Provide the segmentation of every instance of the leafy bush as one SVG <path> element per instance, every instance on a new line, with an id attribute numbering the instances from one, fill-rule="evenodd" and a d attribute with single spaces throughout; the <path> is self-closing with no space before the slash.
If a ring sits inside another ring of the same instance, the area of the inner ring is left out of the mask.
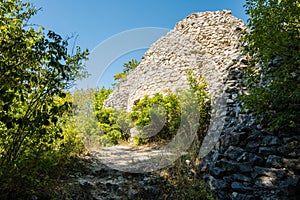
<path id="1" fill-rule="evenodd" d="M 95 91 L 94 89 L 90 89 L 84 90 L 78 90 L 72 91 L 72 110 L 73 114 L 71 118 L 67 120 L 67 125 L 65 128 L 65 132 L 73 132 L 81 139 L 87 149 L 91 150 L 92 149 L 99 148 L 100 144 L 98 138 L 102 133 L 100 128 L 97 123 L 98 123 L 96 115 L 93 107 Z"/>
<path id="2" fill-rule="evenodd" d="M 200 117 L 199 119 L 198 136 L 201 140 L 205 137 L 208 127 L 210 121 L 211 103 L 210 97 L 208 91 L 206 90 L 207 86 L 207 82 L 205 81 L 205 77 L 201 77 L 198 79 L 190 69 L 189 71 L 187 71 L 188 82 L 190 86 L 192 92 L 192 96 L 188 93 L 186 93 L 185 98 L 191 99 L 195 98 L 198 104 L 198 107 L 197 112 L 199 112 Z M 190 113 L 196 112 L 192 110 L 191 109 Z M 190 101 L 185 101 L 188 102 Z"/>
<path id="3" fill-rule="evenodd" d="M 192 72 L 188 70 L 188 80 L 192 91 L 179 92 L 176 94 L 169 94 L 164 96 L 161 94 L 156 94 L 152 97 L 146 96 L 141 100 L 137 102 L 133 109 L 131 116 L 140 134 L 135 139 L 136 144 L 141 144 L 149 142 L 166 142 L 173 138 L 176 134 L 180 125 L 182 121 L 184 116 L 188 117 L 194 115 L 192 114 L 200 115 L 199 119 L 198 134 L 199 138 L 204 138 L 209 124 L 210 102 L 208 93 L 206 90 L 207 85 L 203 77 L 198 80 Z M 196 101 L 198 105 L 196 111 L 192 102 L 192 101 Z M 188 122 L 189 118 L 184 121 Z M 184 106 L 185 110 L 181 110 Z M 188 126 L 194 126 L 194 124 L 190 125 Z"/>
<path id="4" fill-rule="evenodd" d="M 28 3 L 24 3 L 20 0 L 11 0 L 9 1 L 1 1 L 0 14 L 0 94 L 0 180 L 0 199 L 10 198 L 13 199 L 20 194 L 26 196 L 27 192 L 32 192 L 33 188 L 45 183 L 44 181 L 54 170 L 58 165 L 67 160 L 71 153 L 72 149 L 66 149 L 66 145 L 73 142 L 77 143 L 76 139 L 70 139 L 71 136 L 63 132 L 63 122 L 71 113 L 71 102 L 67 97 L 68 93 L 65 90 L 69 89 L 75 79 L 84 75 L 82 61 L 86 59 L 88 51 L 81 51 L 79 47 L 74 55 L 68 55 L 68 42 L 58 35 L 51 31 L 46 34 L 42 31 L 43 28 L 36 30 L 26 24 L 31 17 L 38 11 Z M 26 187 L 32 187 L 31 190 L 26 190 Z"/>
<path id="5" fill-rule="evenodd" d="M 95 93 L 94 104 L 95 111 L 100 129 L 102 133 L 102 134 L 98 139 L 103 146 L 105 146 L 113 144 L 117 144 L 121 140 L 126 140 L 128 137 L 128 128 L 130 121 L 126 112 L 122 111 L 117 111 L 111 108 L 103 108 L 103 103 L 104 101 L 112 91 L 112 90 L 102 87 L 100 90 Z M 104 143 L 108 141 L 110 142 L 108 143 Z"/>
<path id="6" fill-rule="evenodd" d="M 293 127 L 299 124 L 300 96 L 300 17 L 300 4 L 298 0 L 294 1 L 284 0 L 250 0 L 246 1 L 246 12 L 250 17 L 248 21 L 251 31 L 245 34 L 245 40 L 247 45 L 244 52 L 250 57 L 250 65 L 248 75 L 248 87 L 250 91 L 249 95 L 244 97 L 245 106 L 265 120 L 262 123 L 273 130 L 277 130 L 288 127 Z"/>
<path id="7" fill-rule="evenodd" d="M 176 133 L 176 131 L 180 123 L 180 113 L 181 111 L 179 101 L 175 94 L 170 94 L 165 96 L 164 98 L 162 94 L 156 94 L 152 97 L 146 96 L 135 105 L 131 114 L 134 123 L 137 127 L 137 129 L 140 133 L 137 140 L 138 143 L 142 143 L 158 141 L 170 140 Z M 148 137 L 153 136 L 155 137 Z"/>

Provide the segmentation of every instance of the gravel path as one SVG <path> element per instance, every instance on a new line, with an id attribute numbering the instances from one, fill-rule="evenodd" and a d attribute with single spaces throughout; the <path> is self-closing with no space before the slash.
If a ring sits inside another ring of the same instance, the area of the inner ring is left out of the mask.
<path id="1" fill-rule="evenodd" d="M 166 180 L 160 177 L 159 173 L 147 173 L 145 169 L 149 169 L 153 166 L 155 161 L 159 161 L 162 156 L 162 151 L 148 148 L 135 148 L 127 146 L 112 146 L 96 151 L 92 151 L 78 160 L 77 163 L 79 165 L 78 169 L 79 170 L 69 174 L 69 179 L 63 184 L 63 188 L 68 188 L 69 193 L 66 197 L 63 191 L 59 191 L 62 199 L 106 200 L 141 199 L 167 199 L 164 193 L 165 191 L 160 188 L 166 184 Z"/>
<path id="2" fill-rule="evenodd" d="M 154 171 L 165 167 L 171 164 L 181 155 L 184 153 L 175 151 L 171 152 L 170 150 L 151 148 L 139 148 L 127 146 L 113 146 L 111 147 L 102 148 L 102 149 L 98 151 L 93 151 L 90 153 L 97 158 L 108 167 L 121 171 L 133 173 L 142 173 Z"/>

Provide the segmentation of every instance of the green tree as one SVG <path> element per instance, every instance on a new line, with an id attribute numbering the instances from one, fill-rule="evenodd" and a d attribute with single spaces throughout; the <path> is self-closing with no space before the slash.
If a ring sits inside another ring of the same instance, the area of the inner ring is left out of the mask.
<path id="1" fill-rule="evenodd" d="M 292 1 L 288 0 L 246 0 L 246 12 L 250 17 L 248 21 L 250 30 L 245 36 L 245 40 L 247 45 L 244 52 L 250 56 L 250 66 L 248 75 L 248 86 L 250 90 L 250 94 L 244 98 L 246 107 L 253 111 L 264 119 L 263 123 L 275 130 L 290 126 L 294 126 L 299 123 L 300 85 L 300 1 L 296 0 Z"/>
<path id="2" fill-rule="evenodd" d="M 46 35 L 43 31 L 43 28 L 35 29 L 26 24 L 37 11 L 30 3 L 24 3 L 20 0 L 1 0 L 0 3 L 0 112 L 0 177 L 14 175 L 25 172 L 24 170 L 30 170 L 30 166 L 36 167 L 28 164 L 28 162 L 36 162 L 55 147 L 57 140 L 63 139 L 62 129 L 60 125 L 62 121 L 61 117 L 71 110 L 71 102 L 64 100 L 58 100 L 66 97 L 66 89 L 70 88 L 74 80 L 83 74 L 83 62 L 88 54 L 87 50 L 82 52 L 78 46 L 75 55 L 68 54 L 68 42 L 51 30 Z"/>
<path id="3" fill-rule="evenodd" d="M 69 129 L 65 132 L 73 132 L 77 133 L 75 135 L 79 136 L 87 149 L 91 150 L 92 149 L 99 148 L 99 143 L 97 138 L 102 133 L 97 123 L 97 118 L 95 113 L 94 104 L 95 99 L 94 99 L 96 91 L 95 89 L 91 89 L 83 90 L 78 90 L 72 91 L 72 100 L 73 106 L 72 104 L 73 115 L 69 120 L 67 124 Z"/>
<path id="4" fill-rule="evenodd" d="M 134 69 L 138 66 L 139 66 L 140 62 L 135 59 L 130 60 L 132 61 L 128 61 L 128 62 L 123 64 L 123 72 L 118 73 L 114 75 L 114 80 L 118 82 L 113 85 L 115 85 L 119 84 L 121 82 L 126 79 L 128 74 Z"/>

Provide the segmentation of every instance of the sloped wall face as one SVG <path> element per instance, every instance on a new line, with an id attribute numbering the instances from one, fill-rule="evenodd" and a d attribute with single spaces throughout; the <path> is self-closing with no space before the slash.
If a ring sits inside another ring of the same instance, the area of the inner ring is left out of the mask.
<path id="1" fill-rule="evenodd" d="M 143 57 L 141 64 L 133 71 L 129 75 L 127 79 L 120 84 L 104 103 L 104 107 L 113 107 L 119 109 L 130 111 L 135 101 L 141 99 L 147 94 L 151 96 L 157 93 L 165 94 L 168 90 L 174 92 L 178 89 L 184 90 L 189 88 L 186 75 L 186 70 L 193 70 L 197 76 L 205 76 L 206 80 L 209 84 L 209 92 L 214 103 L 223 91 L 224 82 L 228 74 L 228 68 L 233 65 L 239 65 L 237 61 L 241 55 L 241 45 L 239 41 L 242 29 L 246 29 L 244 23 L 239 19 L 232 16 L 230 11 L 221 11 L 219 12 L 212 12 L 196 13 L 192 14 L 180 22 L 178 22 L 173 30 L 153 44 Z"/>

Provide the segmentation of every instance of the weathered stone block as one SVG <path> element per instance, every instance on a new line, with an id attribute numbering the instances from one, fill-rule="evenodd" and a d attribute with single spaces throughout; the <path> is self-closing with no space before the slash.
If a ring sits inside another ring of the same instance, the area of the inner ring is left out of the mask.
<path id="1" fill-rule="evenodd" d="M 249 177 L 242 174 L 233 174 L 232 177 L 234 181 L 243 182 L 251 183 L 252 181 L 253 180 Z"/>
<path id="2" fill-rule="evenodd" d="M 281 168 L 283 167 L 283 161 L 281 157 L 274 155 L 269 155 L 266 162 L 266 165 L 270 167 Z"/>
<path id="3" fill-rule="evenodd" d="M 277 146 L 282 144 L 282 143 L 278 137 L 276 136 L 267 136 L 263 138 L 261 145 L 268 146 Z"/>
<path id="4" fill-rule="evenodd" d="M 259 150 L 258 151 L 260 155 L 267 156 L 271 154 L 276 154 L 277 152 L 276 148 L 272 147 L 259 147 Z"/>
<path id="5" fill-rule="evenodd" d="M 254 197 L 256 196 L 243 194 L 241 193 L 233 192 L 231 196 L 231 199 L 234 200 L 242 200 L 240 199 L 245 200 L 255 200 L 258 198 Z"/>
<path id="6" fill-rule="evenodd" d="M 235 191 L 240 192 L 248 192 L 253 191 L 253 188 L 248 186 L 246 186 L 242 183 L 238 182 L 234 182 L 231 184 L 231 188 Z"/>
<path id="7" fill-rule="evenodd" d="M 219 167 L 214 167 L 209 169 L 211 170 L 210 171 L 213 176 L 219 178 L 217 177 L 221 177 L 225 175 L 226 174 L 226 170 L 223 169 Z"/>
<path id="8" fill-rule="evenodd" d="M 230 146 L 224 154 L 224 156 L 229 158 L 233 160 L 235 160 L 244 153 L 244 150 L 238 147 Z"/>
<path id="9" fill-rule="evenodd" d="M 261 176 L 266 176 L 273 177 L 279 179 L 285 176 L 286 174 L 286 170 L 280 169 L 268 168 L 264 167 L 260 167 L 256 166 L 253 170 L 254 170 L 251 174 L 252 178 L 255 178 Z"/>

